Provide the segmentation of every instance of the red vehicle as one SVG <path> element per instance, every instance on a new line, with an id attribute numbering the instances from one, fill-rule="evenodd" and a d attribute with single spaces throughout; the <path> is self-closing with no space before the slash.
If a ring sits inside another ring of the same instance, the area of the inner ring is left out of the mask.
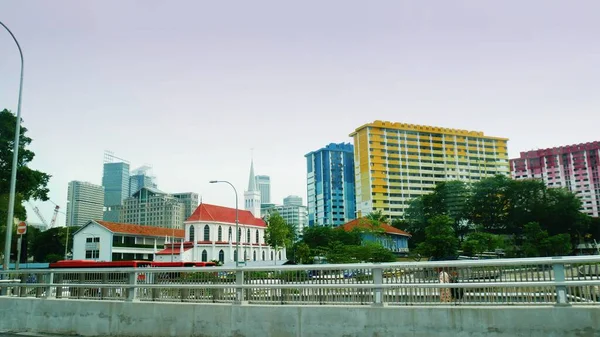
<path id="1" fill-rule="evenodd" d="M 151 267 L 153 262 L 149 261 L 124 261 L 102 262 L 90 260 L 64 260 L 53 263 L 49 263 L 49 267 L 51 269 L 80 268 L 144 268 Z"/>

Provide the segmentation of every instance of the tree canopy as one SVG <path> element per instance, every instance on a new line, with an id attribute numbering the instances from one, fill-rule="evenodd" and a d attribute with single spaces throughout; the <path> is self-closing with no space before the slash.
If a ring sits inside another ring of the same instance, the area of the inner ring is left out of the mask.
<path id="1" fill-rule="evenodd" d="M 19 141 L 19 146 L 17 168 L 17 178 L 14 217 L 21 219 L 26 219 L 26 211 L 22 204 L 24 201 L 33 199 L 38 200 L 48 200 L 48 191 L 47 185 L 51 176 L 43 172 L 31 169 L 27 165 L 34 159 L 35 154 L 27 148 L 33 140 L 27 136 L 27 129 L 21 126 L 21 133 Z M 10 111 L 5 109 L 0 112 L 0 247 L 4 246 L 10 186 L 15 128 L 17 117 Z"/>

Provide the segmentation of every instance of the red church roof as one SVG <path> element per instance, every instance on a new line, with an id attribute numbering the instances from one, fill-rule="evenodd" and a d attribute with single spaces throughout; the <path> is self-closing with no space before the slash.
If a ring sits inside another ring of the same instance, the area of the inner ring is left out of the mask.
<path id="1" fill-rule="evenodd" d="M 105 228 L 114 233 L 125 234 L 139 235 L 144 236 L 157 236 L 162 237 L 166 236 L 170 237 L 173 235 L 178 238 L 183 238 L 185 233 L 184 229 L 176 229 L 161 227 L 147 226 L 134 224 L 118 223 L 99 220 L 94 221 Z"/>
<path id="2" fill-rule="evenodd" d="M 235 223 L 236 209 L 208 204 L 202 203 L 186 221 L 205 221 L 229 223 Z M 238 212 L 238 217 L 240 225 L 249 225 L 261 227 L 266 227 L 265 221 L 259 218 L 257 218 L 249 211 L 240 209 Z"/>
<path id="3" fill-rule="evenodd" d="M 351 221 L 339 227 L 346 231 L 350 231 L 355 228 L 365 229 L 369 229 L 371 226 L 370 221 L 364 218 L 360 218 Z M 411 236 L 410 234 L 404 231 L 391 226 L 385 223 L 380 223 L 379 226 L 386 234 L 399 235 L 407 236 Z"/>

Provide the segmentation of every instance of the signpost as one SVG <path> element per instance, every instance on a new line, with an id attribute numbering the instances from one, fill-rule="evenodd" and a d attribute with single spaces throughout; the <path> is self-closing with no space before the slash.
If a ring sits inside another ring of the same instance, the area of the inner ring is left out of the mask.
<path id="1" fill-rule="evenodd" d="M 15 262 L 15 269 L 18 270 L 19 268 L 20 259 L 22 246 L 22 238 L 24 234 L 26 234 L 27 230 L 27 226 L 26 222 L 22 221 L 17 225 L 17 233 L 19 236 L 17 244 L 17 258 Z"/>

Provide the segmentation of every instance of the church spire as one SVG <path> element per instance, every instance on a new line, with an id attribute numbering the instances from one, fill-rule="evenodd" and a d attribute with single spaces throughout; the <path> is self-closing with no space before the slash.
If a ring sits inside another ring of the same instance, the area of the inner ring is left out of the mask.
<path id="1" fill-rule="evenodd" d="M 257 191 L 256 184 L 256 178 L 254 172 L 253 163 L 253 159 L 251 159 L 251 163 L 249 180 L 248 189 L 247 191 L 254 192 L 252 191 Z"/>

